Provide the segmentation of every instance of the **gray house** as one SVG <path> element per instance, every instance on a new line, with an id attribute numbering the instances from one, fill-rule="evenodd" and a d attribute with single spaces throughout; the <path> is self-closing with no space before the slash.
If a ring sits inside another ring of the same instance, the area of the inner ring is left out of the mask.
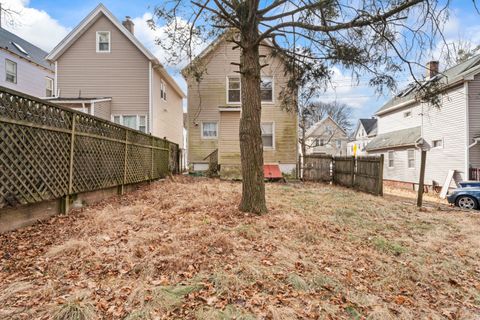
<path id="1" fill-rule="evenodd" d="M 411 84 L 383 106 L 376 113 L 378 134 L 367 146 L 368 153 L 373 155 L 384 154 L 385 158 L 384 173 L 385 179 L 413 186 L 418 182 L 420 169 L 420 144 L 428 149 L 425 179 L 427 186 L 443 185 L 450 170 L 454 170 L 454 178 L 451 183 L 452 188 L 458 180 L 479 179 L 476 168 L 480 168 L 480 144 L 477 143 L 480 138 L 480 55 L 439 73 L 439 63 L 433 60 L 427 64 L 427 75 L 424 81 L 438 81 L 443 85 L 440 97 L 440 108 L 436 108 L 430 104 L 419 101 L 417 97 L 419 86 L 415 84 Z"/>
<path id="2" fill-rule="evenodd" d="M 55 74 L 53 65 L 44 60 L 48 53 L 10 32 L 0 27 L 0 85 L 15 90 L 37 97 L 49 97 L 53 95 L 54 77 Z"/>

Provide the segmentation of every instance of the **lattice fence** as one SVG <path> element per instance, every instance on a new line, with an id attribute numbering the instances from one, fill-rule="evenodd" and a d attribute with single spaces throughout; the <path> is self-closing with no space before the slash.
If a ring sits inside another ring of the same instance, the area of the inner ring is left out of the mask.
<path id="1" fill-rule="evenodd" d="M 77 193 L 124 185 L 163 177 L 169 172 L 178 172 L 179 149 L 177 144 L 130 129 L 99 118 L 66 108 L 4 88 L 0 86 L 0 207 L 32 203 L 59 198 Z"/>

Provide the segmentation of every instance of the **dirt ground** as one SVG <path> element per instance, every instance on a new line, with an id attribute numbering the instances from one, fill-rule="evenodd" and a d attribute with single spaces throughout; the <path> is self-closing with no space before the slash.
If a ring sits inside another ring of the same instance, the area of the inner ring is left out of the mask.
<path id="1" fill-rule="evenodd" d="M 480 213 L 456 210 L 433 200 L 423 211 L 416 210 L 412 196 L 389 194 L 381 198 L 343 188 L 318 184 L 268 184 L 267 189 L 269 213 L 260 217 L 239 212 L 236 207 L 240 200 L 241 184 L 201 178 L 176 177 L 172 180 L 156 182 L 142 189 L 65 216 L 58 216 L 42 223 L 0 236 L 0 319 L 383 319 L 480 319 Z"/>

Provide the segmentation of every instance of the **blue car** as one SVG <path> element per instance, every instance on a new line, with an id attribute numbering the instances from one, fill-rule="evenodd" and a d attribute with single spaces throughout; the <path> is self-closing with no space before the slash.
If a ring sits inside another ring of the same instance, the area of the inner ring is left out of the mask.
<path id="1" fill-rule="evenodd" d="M 480 182 L 474 181 L 475 182 L 468 181 L 458 183 L 460 187 L 452 191 L 447 197 L 448 202 L 457 206 L 464 209 L 479 209 L 480 197 Z"/>

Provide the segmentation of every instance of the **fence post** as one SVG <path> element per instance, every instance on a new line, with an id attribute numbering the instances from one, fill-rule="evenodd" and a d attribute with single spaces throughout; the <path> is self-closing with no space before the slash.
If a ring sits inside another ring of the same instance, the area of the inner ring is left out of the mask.
<path id="1" fill-rule="evenodd" d="M 125 130 L 125 137 L 124 160 L 124 164 L 123 179 L 122 184 L 118 186 L 118 190 L 117 191 L 119 195 L 123 195 L 125 191 L 125 189 L 124 187 L 126 183 L 127 179 L 127 166 L 128 160 L 127 162 L 128 154 L 128 130 Z"/>
<path id="2" fill-rule="evenodd" d="M 378 195 L 383 196 L 383 176 L 384 160 L 384 156 L 382 153 L 380 156 L 380 160 L 378 168 L 378 176 L 377 180 L 378 192 L 377 190 Z"/>
<path id="3" fill-rule="evenodd" d="M 155 142 L 153 135 L 151 138 L 151 175 L 150 179 L 153 180 L 154 178 L 154 154 L 155 156 L 154 149 L 154 140 Z"/>
<path id="4" fill-rule="evenodd" d="M 66 214 L 69 212 L 70 208 L 70 197 L 73 191 L 73 176 L 74 154 L 75 131 L 76 121 L 76 113 L 73 113 L 72 119 L 72 123 L 70 147 L 69 169 L 68 186 L 68 190 L 66 195 L 62 198 L 61 203 L 60 209 L 62 214 Z"/>
<path id="5" fill-rule="evenodd" d="M 352 156 L 351 161 L 351 187 L 354 188 L 355 172 L 355 160 L 356 162 L 355 156 Z"/>

